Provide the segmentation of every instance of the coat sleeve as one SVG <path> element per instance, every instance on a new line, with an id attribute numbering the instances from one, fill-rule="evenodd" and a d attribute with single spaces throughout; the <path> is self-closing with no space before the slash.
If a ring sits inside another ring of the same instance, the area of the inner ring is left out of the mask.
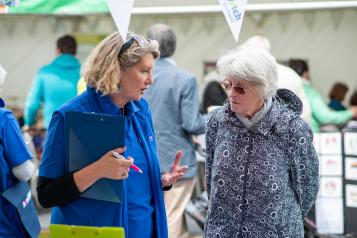
<path id="1" fill-rule="evenodd" d="M 180 101 L 181 119 L 183 129 L 191 134 L 196 135 L 203 134 L 205 130 L 205 125 L 206 117 L 199 112 L 199 100 L 197 84 L 195 78 L 191 78 L 185 86 L 182 93 Z"/>
<path id="2" fill-rule="evenodd" d="M 31 125 L 35 124 L 36 116 L 39 109 L 41 105 L 41 101 L 43 100 L 43 85 L 41 77 L 41 73 L 38 73 L 33 83 L 27 98 L 25 109 L 24 116 L 25 125 Z"/>
<path id="3" fill-rule="evenodd" d="M 292 137 L 290 146 L 289 150 L 292 154 L 293 158 L 291 165 L 291 169 L 292 183 L 299 203 L 301 208 L 302 216 L 305 217 L 316 200 L 319 188 L 319 163 L 318 156 L 314 148 L 312 140 L 313 140 L 313 135 L 310 127 L 304 122 L 300 118 L 299 122 L 293 124 L 290 128 L 296 128 L 296 131 Z"/>
<path id="4" fill-rule="evenodd" d="M 212 171 L 214 160 L 214 153 L 216 145 L 215 140 L 216 142 L 216 136 L 217 126 L 218 124 L 216 120 L 215 115 L 216 110 L 211 113 L 208 116 L 205 139 L 206 152 L 206 156 L 205 160 L 206 160 L 205 166 L 206 186 L 208 197 L 209 198 L 210 198 L 211 186 L 212 175 Z"/>

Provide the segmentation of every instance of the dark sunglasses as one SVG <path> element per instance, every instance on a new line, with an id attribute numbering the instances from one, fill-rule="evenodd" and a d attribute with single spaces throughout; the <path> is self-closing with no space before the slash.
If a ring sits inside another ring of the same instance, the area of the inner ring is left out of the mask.
<path id="1" fill-rule="evenodd" d="M 238 86 L 232 86 L 232 83 L 227 81 L 222 81 L 220 82 L 222 86 L 226 91 L 230 91 L 233 88 L 236 93 L 241 95 L 245 95 L 249 90 L 253 89 L 253 87 L 251 88 L 245 88 Z"/>
<path id="2" fill-rule="evenodd" d="M 131 36 L 128 41 L 123 44 L 118 54 L 118 57 L 124 52 L 131 47 L 135 40 L 140 46 L 143 46 L 148 43 L 148 41 L 142 37 L 138 35 L 131 35 Z"/>

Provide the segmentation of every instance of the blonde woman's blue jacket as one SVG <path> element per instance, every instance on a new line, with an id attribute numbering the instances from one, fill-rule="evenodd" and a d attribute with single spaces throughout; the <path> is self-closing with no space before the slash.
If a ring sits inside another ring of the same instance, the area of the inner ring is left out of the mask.
<path id="1" fill-rule="evenodd" d="M 127 238 L 145 238 L 150 236 L 144 236 L 136 235 L 138 230 L 143 234 L 148 234 L 150 229 L 155 232 L 153 237 L 158 238 L 168 238 L 167 229 L 166 214 L 164 204 L 160 171 L 152 122 L 147 102 L 143 99 L 129 102 L 125 106 L 126 116 L 126 134 L 127 150 L 123 156 L 131 155 L 139 163 L 136 157 L 145 158 L 147 169 L 144 170 L 143 176 L 147 176 L 147 181 L 150 185 L 149 187 L 135 180 L 140 175 L 134 176 L 135 171 L 131 170 L 127 180 L 123 181 L 124 187 L 123 201 L 121 204 L 102 201 L 79 197 L 72 201 L 62 206 L 54 207 L 51 210 L 51 223 L 61 224 L 124 227 Z M 40 167 L 39 176 L 54 179 L 61 177 L 65 174 L 64 147 L 65 140 L 64 135 L 64 115 L 66 111 L 92 112 L 116 115 L 120 115 L 121 111 L 111 100 L 109 96 L 105 96 L 90 87 L 85 92 L 71 100 L 56 110 L 51 121 L 48 131 L 47 139 Z M 132 227 L 132 218 L 143 216 L 146 212 L 152 212 L 152 227 L 147 227 L 147 231 L 142 226 L 138 227 Z M 152 196 L 152 203 L 148 204 L 145 203 L 146 196 L 141 197 L 131 193 L 132 189 Z M 142 212 L 132 207 L 134 203 L 139 204 Z M 133 135 L 138 135 L 135 145 L 133 144 Z M 139 156 L 136 151 L 141 151 Z M 131 183 L 129 179 L 135 179 Z"/>

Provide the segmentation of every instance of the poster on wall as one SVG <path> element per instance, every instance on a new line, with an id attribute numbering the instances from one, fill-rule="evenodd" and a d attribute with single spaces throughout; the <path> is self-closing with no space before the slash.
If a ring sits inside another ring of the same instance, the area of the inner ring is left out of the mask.
<path id="1" fill-rule="evenodd" d="M 346 157 L 345 160 L 345 179 L 349 180 L 353 180 L 357 181 L 357 158 L 350 157 Z"/>
<path id="2" fill-rule="evenodd" d="M 320 180 L 320 186 L 319 197 L 342 197 L 342 178 L 340 177 L 321 177 Z"/>
<path id="3" fill-rule="evenodd" d="M 338 155 L 321 155 L 320 158 L 320 175 L 323 176 L 342 176 L 342 157 Z"/>
<path id="4" fill-rule="evenodd" d="M 343 206 L 343 202 L 342 198 L 318 198 L 316 201 L 316 224 L 318 232 L 322 234 L 344 234 Z"/>
<path id="5" fill-rule="evenodd" d="M 346 184 L 346 207 L 352 207 L 357 208 L 357 185 L 348 184 L 347 186 Z"/>
<path id="6" fill-rule="evenodd" d="M 357 157 L 357 133 L 346 132 L 344 135 L 344 144 L 345 154 L 348 155 L 356 155 Z"/>
<path id="7" fill-rule="evenodd" d="M 339 133 L 320 133 L 320 153 L 323 154 L 340 154 L 342 153 L 341 138 L 341 134 Z"/>

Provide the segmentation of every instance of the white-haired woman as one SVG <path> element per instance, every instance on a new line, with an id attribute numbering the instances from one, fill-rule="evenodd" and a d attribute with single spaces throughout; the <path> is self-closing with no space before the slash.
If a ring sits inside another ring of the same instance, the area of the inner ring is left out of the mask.
<path id="1" fill-rule="evenodd" d="M 77 225 L 124 227 L 127 238 L 167 238 L 167 227 L 165 209 L 163 200 L 162 189 L 174 183 L 178 178 L 182 177 L 186 167 L 179 165 L 180 153 L 176 157 L 176 162 L 169 172 L 161 176 L 159 166 L 152 122 L 148 104 L 142 97 L 144 92 L 152 82 L 152 71 L 154 60 L 159 56 L 158 45 L 157 41 L 149 41 L 138 35 L 130 34 L 127 42 L 123 41 L 119 33 L 115 32 L 104 39 L 92 52 L 87 61 L 82 73 L 87 85 L 87 90 L 64 105 L 54 113 L 50 124 L 39 173 L 38 192 L 39 202 L 45 207 L 52 207 L 51 223 Z M 95 162 L 84 168 L 73 173 L 66 173 L 64 165 L 65 156 L 64 151 L 64 113 L 67 111 L 94 112 L 99 113 L 125 116 L 126 124 L 126 147 L 116 149 L 117 152 L 135 158 L 135 163 L 144 171 L 141 175 L 133 171 L 129 171 L 129 166 L 133 163 L 132 159 L 124 160 L 116 159 L 111 150 Z M 123 200 L 121 204 L 79 197 L 80 193 L 84 191 L 101 178 L 117 179 L 125 179 Z"/>
<path id="2" fill-rule="evenodd" d="M 285 89 L 277 90 L 276 60 L 267 52 L 261 49 L 241 48 L 230 52 L 220 58 L 217 64 L 218 69 L 224 79 L 221 83 L 228 92 L 228 100 L 223 107 L 215 110 L 211 113 L 208 122 L 206 136 L 206 172 L 209 207 L 207 222 L 205 228 L 205 238 L 228 237 L 303 237 L 303 220 L 314 202 L 317 195 L 319 183 L 318 170 L 318 159 L 312 143 L 312 133 L 310 128 L 300 117 L 302 107 L 301 100 L 290 91 Z"/>

